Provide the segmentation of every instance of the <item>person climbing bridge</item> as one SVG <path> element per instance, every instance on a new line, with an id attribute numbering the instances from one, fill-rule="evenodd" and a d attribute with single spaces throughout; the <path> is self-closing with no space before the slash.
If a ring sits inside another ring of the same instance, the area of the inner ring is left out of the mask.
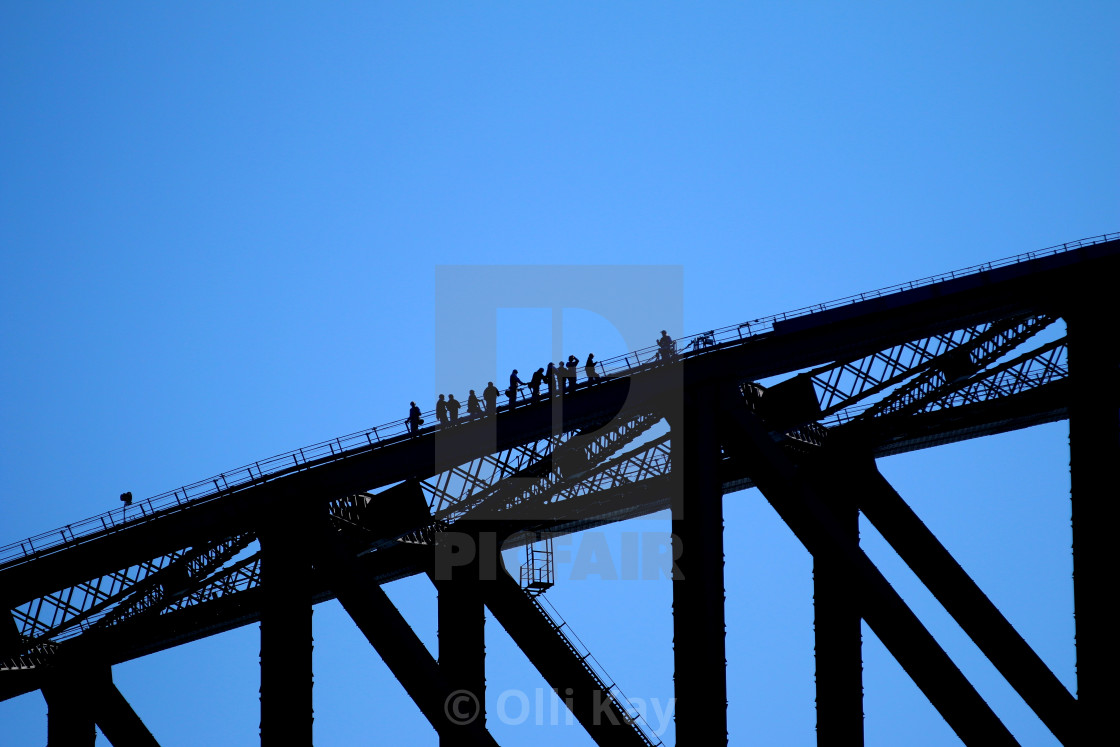
<path id="1" fill-rule="evenodd" d="M 519 379 L 517 369 L 513 369 L 509 379 L 510 383 L 506 393 L 509 400 L 509 409 L 513 409 L 516 405 L 516 403 L 519 387 L 526 384 Z"/>
<path id="2" fill-rule="evenodd" d="M 494 414 L 496 411 L 496 403 L 499 392 L 491 380 L 483 393 L 487 414 Z"/>
<path id="3" fill-rule="evenodd" d="M 548 387 L 548 398 L 550 398 L 557 393 L 556 374 L 556 369 L 554 364 L 550 360 L 544 375 L 544 381 Z"/>
<path id="4" fill-rule="evenodd" d="M 570 393 L 575 390 L 577 381 L 577 371 L 579 363 L 579 359 L 573 355 L 569 355 L 566 367 L 566 378 L 565 393 Z"/>
<path id="5" fill-rule="evenodd" d="M 440 393 L 435 409 L 436 417 L 441 427 L 447 426 L 448 421 L 448 410 L 444 395 Z"/>
<path id="6" fill-rule="evenodd" d="M 673 358 L 675 351 L 675 344 L 672 338 L 668 335 L 666 330 L 661 330 L 661 337 L 657 340 L 658 352 L 657 356 L 660 361 L 667 362 Z"/>
<path id="7" fill-rule="evenodd" d="M 594 359 L 594 353 L 588 355 L 585 365 L 585 373 L 589 384 L 594 382 L 597 379 L 601 377 L 596 371 L 596 363 Z"/>
<path id="8" fill-rule="evenodd" d="M 543 367 L 537 369 L 534 373 L 528 385 L 531 395 L 531 402 L 534 404 L 539 401 L 541 386 L 545 378 Z"/>

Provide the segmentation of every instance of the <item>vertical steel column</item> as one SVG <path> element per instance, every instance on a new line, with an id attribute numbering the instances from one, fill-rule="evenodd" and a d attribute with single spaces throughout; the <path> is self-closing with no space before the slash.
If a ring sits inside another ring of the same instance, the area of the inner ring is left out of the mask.
<path id="1" fill-rule="evenodd" d="M 813 557 L 814 589 L 817 739 L 817 745 L 842 745 L 846 747 L 858 747 L 864 744 L 863 719 L 862 638 L 858 583 L 842 559 L 833 554 L 819 553 Z M 859 540 L 859 510 L 853 497 L 844 488 L 828 492 L 832 501 L 831 506 L 837 528 L 857 545 Z M 827 464 L 815 464 L 817 471 L 828 470 Z"/>
<path id="2" fill-rule="evenodd" d="M 716 430 L 718 397 L 714 388 L 693 387 L 693 391 L 686 395 L 684 414 L 672 423 L 672 461 L 675 478 L 672 501 L 673 584 L 675 715 L 678 744 L 726 745 L 727 741 L 727 707 L 722 493 L 718 472 L 720 448 Z"/>
<path id="3" fill-rule="evenodd" d="M 478 587 L 478 546 L 476 537 L 475 561 L 467 565 L 451 568 L 451 579 L 434 581 L 438 596 L 439 668 L 452 691 L 451 699 L 445 706 L 449 720 L 453 727 L 463 727 L 440 734 L 440 743 L 446 747 L 475 742 L 475 738 L 465 741 L 462 732 L 468 730 L 476 732 L 485 729 L 485 608 L 481 591 Z"/>
<path id="4" fill-rule="evenodd" d="M 1018 745 L 1017 741 L 858 545 L 845 536 L 835 519 L 821 481 L 797 466 L 773 439 L 759 419 L 742 404 L 738 408 L 730 401 L 723 411 L 733 423 L 727 434 L 729 448 L 743 450 L 739 455 L 751 461 L 751 476 L 756 485 L 797 537 L 814 556 L 835 555 L 857 579 L 860 610 L 869 627 L 934 705 L 966 745 Z"/>
<path id="5" fill-rule="evenodd" d="M 1 603 L 5 611 L 0 622 L 0 656 L 7 658 L 24 652 L 24 641 L 18 626 L 9 610 L 13 607 L 5 602 Z"/>
<path id="6" fill-rule="evenodd" d="M 450 720 L 455 708 L 453 692 L 436 661 L 382 589 L 372 580 L 359 573 L 357 568 L 341 563 L 333 569 L 339 601 L 441 738 L 450 730 L 462 735 L 459 744 L 497 746 L 493 738 L 485 729 L 460 729 Z"/>
<path id="7" fill-rule="evenodd" d="M 861 512 L 876 528 L 921 581 L 1023 699 L 1064 745 L 1077 744 L 1078 718 L 1076 700 L 996 607 L 871 462 L 866 462 L 866 471 L 859 462 L 854 465 L 857 469 L 838 476 L 837 481 L 858 490 Z"/>
<path id="8" fill-rule="evenodd" d="M 1115 547 L 1120 518 L 1116 489 L 1117 469 L 1120 465 L 1120 351 L 1116 338 L 1115 288 L 1099 283 L 1081 289 L 1067 316 L 1070 383 L 1069 422 L 1077 678 L 1082 740 L 1116 731 L 1111 712 L 1117 695 L 1116 678 L 1120 662 L 1114 613 L 1108 610 L 1119 572 Z"/>
<path id="9" fill-rule="evenodd" d="M 48 747 L 94 747 L 96 736 L 93 708 L 93 696 L 85 679 L 78 676 L 76 671 L 63 669 L 50 685 L 43 687 L 42 691 L 48 707 Z"/>
<path id="10" fill-rule="evenodd" d="M 262 550 L 261 581 L 261 713 L 260 733 L 262 745 L 311 745 L 313 716 L 312 624 L 310 539 L 302 515 L 288 507 L 278 506 L 274 517 L 260 533 Z"/>

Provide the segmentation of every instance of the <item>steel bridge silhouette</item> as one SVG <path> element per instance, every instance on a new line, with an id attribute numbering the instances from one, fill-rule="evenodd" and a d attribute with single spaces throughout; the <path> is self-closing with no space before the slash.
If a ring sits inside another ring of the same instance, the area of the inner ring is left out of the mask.
<path id="1" fill-rule="evenodd" d="M 572 711 L 598 745 L 652 745 L 661 743 L 549 602 L 549 538 L 671 508 L 676 732 L 680 744 L 726 744 L 727 724 L 722 495 L 756 486 L 813 557 L 818 744 L 863 744 L 861 620 L 868 625 L 966 745 L 1016 744 L 1016 740 L 859 546 L 858 517 L 868 518 L 1060 743 L 1071 746 L 1110 733 L 1117 652 L 1106 599 L 1114 588 L 1116 502 L 1101 492 L 1120 460 L 1120 362 L 1113 295 L 1120 275 L 1120 235 L 1116 232 L 687 337 L 671 352 L 650 348 L 601 362 L 599 378 L 541 399 L 500 400 L 497 411 L 410 434 L 404 419 L 295 450 L 0 548 L 0 596 L 8 613 L 0 629 L 0 700 L 40 689 L 47 702 L 50 745 L 93 745 L 96 725 L 116 747 L 158 743 L 112 681 L 113 665 L 251 623 L 261 623 L 261 742 L 312 743 L 311 608 L 337 598 L 446 744 L 495 744 L 485 719 L 484 610 L 489 610 Z M 875 458 L 1062 420 L 1070 421 L 1077 693 L 1067 690 L 876 468 Z M 383 583 L 426 573 L 438 593 L 439 653 L 433 658 L 380 587 Z M 501 549 L 531 547 L 521 578 L 505 570 Z"/>

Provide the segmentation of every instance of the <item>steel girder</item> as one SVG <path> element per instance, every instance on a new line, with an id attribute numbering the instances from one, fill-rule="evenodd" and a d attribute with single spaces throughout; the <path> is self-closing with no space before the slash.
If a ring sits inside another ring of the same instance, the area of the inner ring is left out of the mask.
<path id="1" fill-rule="evenodd" d="M 1024 395 L 1049 390 L 1068 379 L 1065 340 L 1034 341 L 1054 320 L 1046 314 L 1018 314 L 928 336 L 855 360 L 835 363 L 812 370 L 826 424 L 835 432 L 865 433 L 869 422 L 904 430 L 903 422 L 920 416 L 975 409 L 978 405 L 1022 401 Z M 8 662 L 8 671 L 35 669 L 70 647 L 67 632 L 77 641 L 93 629 L 136 627 L 198 608 L 251 596 L 259 583 L 259 558 L 237 551 L 223 557 L 224 549 L 202 542 L 198 548 L 181 549 L 39 598 L 16 609 L 21 629 L 14 653 L 23 657 L 22 664 Z M 621 455 L 628 427 L 617 424 L 601 455 L 591 448 L 584 452 L 587 462 L 567 469 L 555 458 L 573 436 L 527 442 L 469 465 L 451 467 L 444 482 L 429 485 L 433 508 L 449 517 L 463 516 L 484 505 L 500 514 L 524 507 L 551 506 L 545 513 L 569 505 L 608 504 L 613 494 L 631 494 L 636 485 L 655 484 L 672 473 L 666 437 L 655 438 Z M 904 655 L 917 660 L 915 677 L 945 698 L 940 706 L 954 727 L 976 720 L 988 739 L 1001 740 L 1005 737 L 965 690 L 950 692 L 959 685 L 935 647 L 919 642 L 917 652 L 903 645 Z M 926 641 L 887 596 L 878 600 L 872 615 L 886 615 L 888 636 L 905 629 Z M 786 445 L 812 449 L 823 431 L 803 422 L 785 433 Z M 825 544 L 837 552 L 865 583 L 879 583 L 849 546 L 829 541 Z M 339 526 L 350 521 L 365 499 L 354 497 L 335 501 L 334 518 Z M 823 485 L 785 487 L 799 493 L 823 491 Z M 220 541 L 243 542 L 242 551 L 253 541 L 251 533 Z M 735 470 L 735 459 L 726 455 L 720 470 Z M 188 552 L 206 559 L 191 570 Z M 319 588 L 316 600 L 335 595 L 334 589 Z M 253 619 L 252 601 L 238 619 Z M 738 485 L 757 478 L 751 473 Z"/>
<path id="2" fill-rule="evenodd" d="M 850 424 L 965 408 L 971 404 L 1004 400 L 1066 379 L 1064 336 L 1010 357 L 992 359 L 1015 344 L 1021 351 L 1032 337 L 1052 324 L 1052 317 L 1040 316 L 965 330 L 959 334 L 924 338 L 859 361 L 838 363 L 812 371 L 814 384 L 828 383 L 822 395 L 822 423 L 842 430 Z M 566 477 L 552 457 L 568 445 L 579 444 L 579 434 L 561 434 L 454 467 L 421 483 L 433 514 L 446 520 L 492 512 L 518 512 L 541 519 L 563 517 L 566 507 L 588 496 L 608 498 L 612 491 L 672 474 L 670 435 L 665 432 L 640 441 L 661 418 L 651 413 L 619 422 L 580 446 L 582 468 Z M 255 534 L 246 534 L 193 548 L 187 548 L 31 601 L 11 610 L 22 634 L 22 650 L 8 651 L 8 658 L 24 657 L 0 667 L 28 666 L 28 655 L 37 660 L 52 653 L 54 647 L 89 630 L 116 625 L 139 615 L 162 616 L 254 589 L 260 582 L 259 551 L 254 551 Z M 332 502 L 331 515 L 338 524 L 352 523 L 368 497 L 355 496 Z M 948 381 L 936 364 L 968 356 L 978 368 L 966 376 Z M 790 432 L 793 437 L 807 433 L 803 427 Z M 749 479 L 736 486 L 749 486 Z"/>
<path id="3" fill-rule="evenodd" d="M 42 691 L 48 707 L 48 745 L 94 745 L 96 736 L 94 725 L 98 727 L 114 747 L 158 747 L 157 741 L 113 682 L 110 667 L 95 665 L 79 665 L 53 673 L 43 684 Z"/>
<path id="4" fill-rule="evenodd" d="M 1015 739 L 864 552 L 838 522 L 828 500 L 829 484 L 818 464 L 810 470 L 801 467 L 773 441 L 763 423 L 744 406 L 735 407 L 733 390 L 727 389 L 723 400 L 731 420 L 725 432 L 725 447 L 744 450 L 752 460 L 752 476 L 759 489 L 814 558 L 827 558 L 848 575 L 853 588 L 859 588 L 860 614 L 890 652 L 967 745 L 1018 745 Z M 844 468 L 847 460 L 832 460 L 828 473 Z"/>

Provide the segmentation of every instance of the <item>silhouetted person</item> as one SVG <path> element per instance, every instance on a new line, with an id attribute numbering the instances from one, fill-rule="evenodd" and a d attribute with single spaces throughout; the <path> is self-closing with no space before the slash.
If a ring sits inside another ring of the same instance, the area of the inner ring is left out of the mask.
<path id="1" fill-rule="evenodd" d="M 535 404 L 539 401 L 540 388 L 544 380 L 544 368 L 538 368 L 534 373 L 528 385 L 531 393 L 531 402 Z"/>
<path id="2" fill-rule="evenodd" d="M 589 384 L 600 377 L 595 368 L 594 354 L 589 354 L 585 364 L 585 373 Z"/>
<path id="3" fill-rule="evenodd" d="M 458 419 L 460 407 L 460 403 L 455 399 L 453 394 L 449 394 L 448 399 L 447 406 L 449 417 L 451 424 L 455 424 Z"/>
<path id="4" fill-rule="evenodd" d="M 482 412 L 479 400 L 475 393 L 475 390 L 471 389 L 467 401 L 467 412 L 470 417 L 481 415 Z"/>
<path id="5" fill-rule="evenodd" d="M 484 389 L 483 395 L 486 407 L 486 412 L 491 414 L 496 412 L 496 402 L 499 392 L 491 380 L 485 390 Z"/>
<path id="6" fill-rule="evenodd" d="M 556 380 L 556 392 L 562 395 L 566 390 L 566 386 L 567 374 L 564 361 L 559 361 L 556 366 L 554 371 Z"/>
<path id="7" fill-rule="evenodd" d="M 566 366 L 566 373 L 567 381 L 566 392 L 571 392 L 575 390 L 577 378 L 577 370 L 579 363 L 579 359 L 570 354 Z"/>
<path id="8" fill-rule="evenodd" d="M 666 330 L 661 330 L 661 337 L 657 340 L 658 352 L 658 358 L 663 361 L 667 361 L 671 359 L 673 352 L 673 339 L 667 334 Z"/>
<path id="9" fill-rule="evenodd" d="M 548 386 L 548 397 L 551 398 L 556 391 L 555 376 L 555 365 L 550 361 L 544 375 L 544 381 Z"/>
<path id="10" fill-rule="evenodd" d="M 506 393 L 509 399 L 509 408 L 512 409 L 515 407 L 518 393 L 518 387 L 525 384 L 517 377 L 518 370 L 514 368 L 510 376 L 510 384 Z"/>
<path id="11" fill-rule="evenodd" d="M 443 394 L 439 394 L 435 409 L 437 419 L 441 427 L 446 425 L 448 421 L 447 405 Z"/>
<path id="12" fill-rule="evenodd" d="M 412 437 L 415 437 L 418 433 L 420 425 L 423 422 L 420 417 L 420 410 L 414 401 L 409 404 L 411 405 L 407 421 L 409 431 Z"/>

